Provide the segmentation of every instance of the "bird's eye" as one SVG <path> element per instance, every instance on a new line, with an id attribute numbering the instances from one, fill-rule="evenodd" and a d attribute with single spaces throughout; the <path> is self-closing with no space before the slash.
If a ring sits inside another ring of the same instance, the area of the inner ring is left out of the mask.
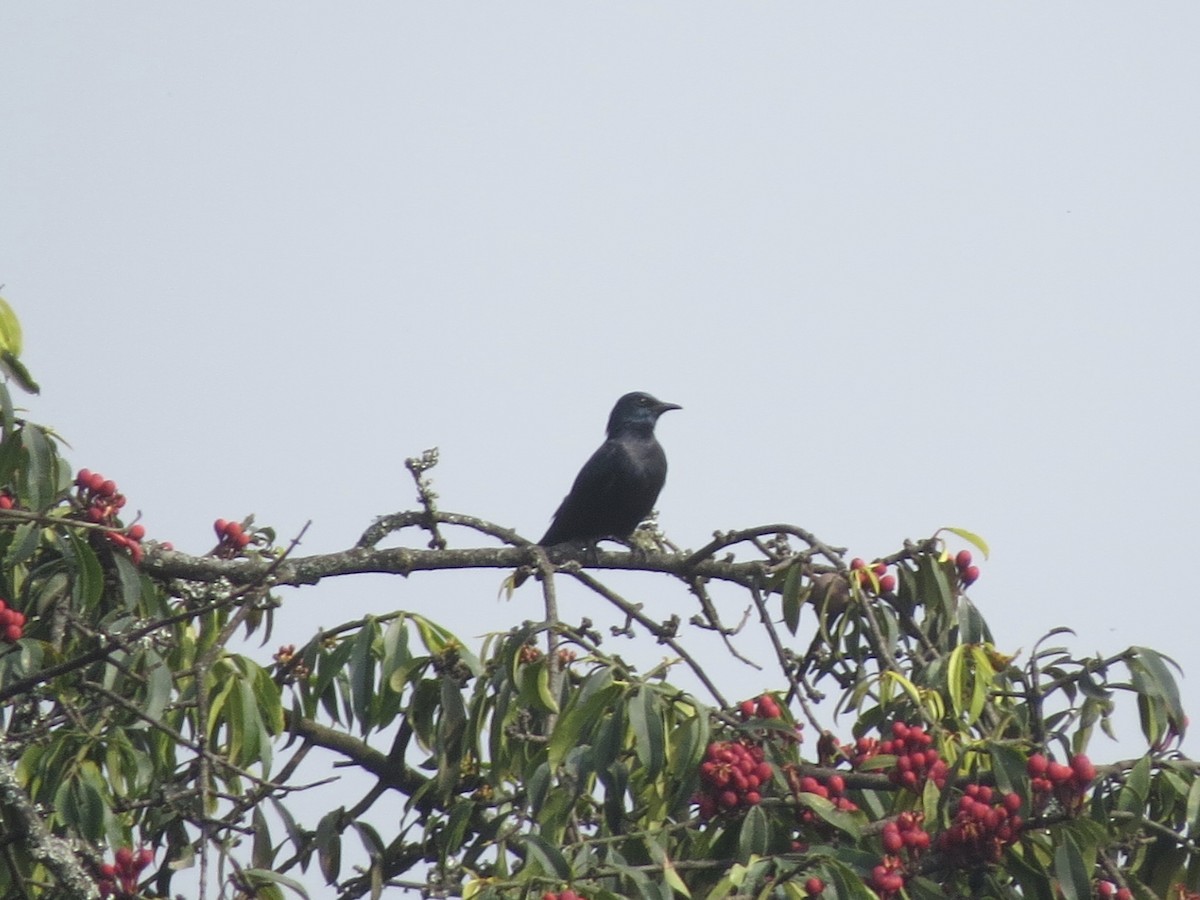
<path id="1" fill-rule="evenodd" d="M 645 406 L 649 404 L 648 398 L 644 397 L 640 397 L 638 401 L 640 405 Z"/>

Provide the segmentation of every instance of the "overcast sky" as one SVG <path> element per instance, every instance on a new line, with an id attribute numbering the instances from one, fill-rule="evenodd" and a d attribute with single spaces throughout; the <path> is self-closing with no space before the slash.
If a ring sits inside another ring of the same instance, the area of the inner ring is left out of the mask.
<path id="1" fill-rule="evenodd" d="M 253 512 L 288 536 L 312 519 L 302 553 L 344 549 L 376 515 L 412 505 L 403 458 L 439 445 L 441 504 L 539 536 L 621 393 L 639 388 L 684 406 L 659 425 L 672 469 L 659 505 L 663 527 L 678 544 L 697 548 L 716 530 L 789 520 L 868 558 L 952 524 L 981 532 L 995 551 L 973 593 L 1005 650 L 1028 649 L 1049 627 L 1072 625 L 1081 654 L 1144 644 L 1169 652 L 1191 674 L 1183 689 L 1195 719 L 1200 671 L 1195 567 L 1200 204 L 1200 7 L 1193 3 L 816 4 L 812 3 L 182 4 L 6 4 L 0 11 L 0 284 L 25 326 L 27 363 L 44 388 L 30 412 L 71 440 L 71 461 L 115 478 L 154 536 L 196 553 L 212 546 L 211 520 Z M 534 587 L 501 604 L 494 573 L 447 594 L 440 578 L 368 579 L 291 594 L 277 638 L 296 642 L 359 611 L 424 610 L 467 637 L 540 615 Z M 622 585 L 657 611 L 693 613 L 690 597 L 668 580 L 644 577 Z M 598 602 L 569 594 L 564 614 L 577 617 Z M 739 669 L 748 690 L 780 685 Z M 1101 760 L 1118 754 L 1102 737 L 1092 748 Z"/>

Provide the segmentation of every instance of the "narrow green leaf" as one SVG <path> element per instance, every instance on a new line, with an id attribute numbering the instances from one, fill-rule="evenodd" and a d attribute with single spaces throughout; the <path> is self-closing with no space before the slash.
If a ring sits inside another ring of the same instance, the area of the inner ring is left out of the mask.
<path id="1" fill-rule="evenodd" d="M 48 438 L 40 427 L 28 422 L 21 429 L 22 445 L 25 452 L 26 465 L 24 483 L 19 492 L 34 512 L 45 512 L 54 500 L 57 492 L 55 454 Z"/>
<path id="2" fill-rule="evenodd" d="M 341 859 L 341 838 L 339 829 L 344 811 L 343 806 L 327 813 L 319 822 L 316 832 L 315 841 L 318 852 L 318 861 L 323 876 L 328 883 L 334 883 L 340 871 Z"/>
<path id="3" fill-rule="evenodd" d="M 4 559 L 4 569 L 11 569 L 28 560 L 36 551 L 40 541 L 41 533 L 41 526 L 33 522 L 24 522 L 14 530 L 14 535 Z"/>
<path id="4" fill-rule="evenodd" d="M 22 331 L 19 320 L 11 307 L 6 300 L 0 297 L 0 350 L 6 351 L 15 356 L 20 356 L 23 348 Z"/>
<path id="5" fill-rule="evenodd" d="M 287 888 L 307 900 L 309 896 L 302 884 L 295 880 L 279 873 L 261 868 L 251 868 L 242 871 L 241 875 L 256 886 L 262 886 L 266 884 L 276 884 Z"/>
<path id="6" fill-rule="evenodd" d="M 146 649 L 145 654 L 145 665 L 146 689 L 143 705 L 143 712 L 151 719 L 160 720 L 167 704 L 173 696 L 174 683 L 170 669 L 158 654 L 153 649 Z"/>
<path id="7" fill-rule="evenodd" d="M 766 854 L 769 846 L 770 826 L 765 813 L 760 806 L 753 806 L 747 812 L 743 820 L 739 834 L 738 851 L 738 858 L 740 862 L 749 863 L 754 857 Z"/>
<path id="8" fill-rule="evenodd" d="M 1055 852 L 1054 869 L 1064 900 L 1090 900 L 1092 895 L 1089 871 L 1079 847 L 1070 836 L 1064 834 Z"/>
<path id="9" fill-rule="evenodd" d="M 563 881 L 570 880 L 571 870 L 560 850 L 547 842 L 540 835 L 529 834 L 519 837 L 525 847 L 531 862 L 536 863 L 544 874 L 553 876 Z"/>
<path id="10" fill-rule="evenodd" d="M 371 716 L 371 702 L 375 689 L 375 663 L 372 651 L 373 642 L 377 632 L 377 623 L 373 616 L 367 616 L 354 640 L 348 666 L 350 679 L 350 695 L 352 709 L 359 723 L 360 731 L 364 736 L 370 732 L 375 725 Z"/>
<path id="11" fill-rule="evenodd" d="M 985 559 L 989 557 L 990 553 L 987 543 L 982 537 L 972 532 L 965 529 L 954 527 L 945 527 L 939 530 L 947 531 L 960 537 L 972 544 L 983 553 Z"/>
<path id="12" fill-rule="evenodd" d="M 1187 795 L 1186 810 L 1186 819 L 1189 834 L 1194 837 L 1200 833 L 1200 778 L 1195 773 L 1191 773 L 1191 784 Z"/>
<path id="13" fill-rule="evenodd" d="M 1151 761 L 1149 756 L 1144 756 L 1137 761 L 1130 771 L 1118 794 L 1117 805 L 1119 810 L 1139 816 L 1143 814 L 1145 806 L 1149 800 L 1150 784 L 1150 765 Z"/>
<path id="14" fill-rule="evenodd" d="M 843 832 L 856 841 L 860 838 L 861 828 L 859 821 L 862 817 L 861 813 L 856 815 L 836 808 L 831 801 L 818 795 L 809 793 L 802 793 L 797 796 L 797 804 L 809 808 L 828 824 Z"/>
<path id="15" fill-rule="evenodd" d="M 270 834 L 269 825 L 260 805 L 255 806 L 252 815 L 253 830 L 252 851 L 251 859 L 254 867 L 267 868 L 272 864 L 274 859 L 274 851 Z"/>
<path id="16" fill-rule="evenodd" d="M 798 627 L 800 614 L 805 598 L 803 589 L 802 568 L 798 562 L 791 565 L 786 572 L 782 592 L 782 609 L 784 621 L 790 633 L 795 635 Z"/>
<path id="17" fill-rule="evenodd" d="M 654 778 L 665 764 L 665 741 L 663 721 L 656 693 L 646 685 L 642 685 L 628 706 L 631 716 L 630 720 L 634 733 L 635 751 L 641 764 L 646 768 L 648 777 Z"/>

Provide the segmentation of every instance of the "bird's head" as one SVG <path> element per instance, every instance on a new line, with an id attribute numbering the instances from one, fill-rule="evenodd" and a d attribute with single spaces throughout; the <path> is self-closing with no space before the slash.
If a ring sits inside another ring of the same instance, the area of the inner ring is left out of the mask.
<path id="1" fill-rule="evenodd" d="M 663 402 L 644 392 L 632 392 L 621 397 L 617 402 L 608 420 L 607 433 L 610 438 L 624 431 L 652 431 L 659 416 L 666 411 L 682 409 L 679 405 Z"/>

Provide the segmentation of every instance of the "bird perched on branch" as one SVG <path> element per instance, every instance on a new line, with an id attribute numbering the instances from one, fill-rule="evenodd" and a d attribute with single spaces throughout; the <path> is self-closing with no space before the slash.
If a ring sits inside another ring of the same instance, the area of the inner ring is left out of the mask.
<path id="1" fill-rule="evenodd" d="M 555 513 L 550 527 L 538 543 L 545 548 L 569 541 L 594 541 L 604 537 L 627 538 L 651 512 L 665 482 L 667 467 L 665 454 L 654 433 L 657 420 L 665 411 L 681 409 L 678 405 L 660 401 L 646 393 L 634 392 L 625 395 L 618 400 L 608 420 L 607 439 L 584 464 L 567 495 Z"/>

